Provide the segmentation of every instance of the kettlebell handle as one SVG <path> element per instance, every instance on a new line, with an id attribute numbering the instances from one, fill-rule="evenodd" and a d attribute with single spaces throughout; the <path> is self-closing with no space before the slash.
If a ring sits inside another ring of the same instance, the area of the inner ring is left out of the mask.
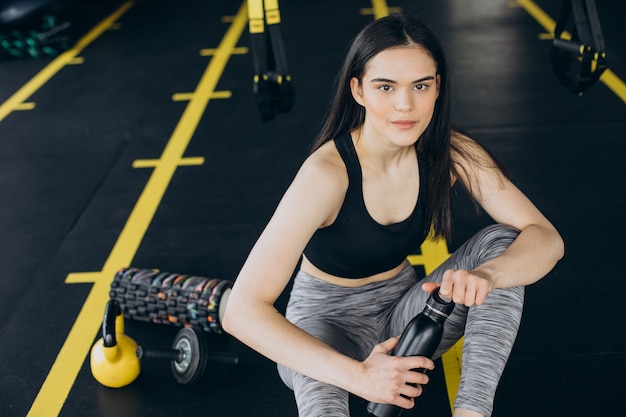
<path id="1" fill-rule="evenodd" d="M 116 317 L 121 314 L 121 308 L 118 301 L 114 299 L 110 299 L 107 303 L 105 310 L 102 328 L 103 342 L 103 346 L 108 348 L 113 347 L 117 345 L 116 334 Z"/>

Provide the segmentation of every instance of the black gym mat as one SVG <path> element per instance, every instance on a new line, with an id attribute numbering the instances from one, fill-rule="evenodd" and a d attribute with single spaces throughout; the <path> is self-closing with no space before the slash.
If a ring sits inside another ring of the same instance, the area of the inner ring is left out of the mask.
<path id="1" fill-rule="evenodd" d="M 160 158 L 189 102 L 172 100 L 173 94 L 193 92 L 212 59 L 199 51 L 218 47 L 241 3 L 229 1 L 136 1 L 66 1 L 77 34 L 85 34 L 121 7 L 129 7 L 118 20 L 78 54 L 84 61 L 63 67 L 26 99 L 35 108 L 10 112 L 0 120 L 0 231 L 0 416 L 26 416 L 38 400 L 40 416 L 291 416 L 297 414 L 291 392 L 279 381 L 274 364 L 224 335 L 207 334 L 210 346 L 240 354 L 237 367 L 212 366 L 198 385 L 177 385 L 166 362 L 144 360 L 142 372 L 134 383 L 121 389 L 104 388 L 92 378 L 86 358 L 76 358 L 81 368 L 67 393 L 60 385 L 42 395 L 42 387 L 91 292 L 92 284 L 66 284 L 67 274 L 101 271 L 154 169 L 133 167 L 133 161 Z M 556 83 L 547 56 L 549 43 L 540 24 L 518 3 L 505 1 L 484 2 L 407 0 L 387 3 L 421 15 L 441 37 L 454 72 L 454 119 L 491 148 L 511 170 L 513 179 L 557 226 L 566 241 L 566 256 L 545 279 L 528 288 L 522 328 L 497 394 L 494 416 L 616 415 L 624 383 L 612 377 L 625 359 L 626 334 L 618 297 L 625 289 L 620 275 L 625 198 L 621 171 L 626 102 L 602 82 L 578 98 Z M 335 75 L 348 42 L 372 18 L 369 0 L 323 1 L 281 3 L 282 29 L 296 94 L 294 110 L 262 123 L 252 92 L 252 63 L 249 54 L 232 54 L 214 90 L 232 92 L 229 99 L 211 99 L 194 130 L 183 156 L 205 158 L 202 164 L 177 167 L 129 263 L 137 267 L 234 280 L 248 253 L 306 154 L 331 97 Z M 626 77 L 626 58 L 622 3 L 597 1 L 605 36 L 610 69 L 623 81 Z M 0 107 L 53 61 L 54 57 L 0 62 Z M 416 410 L 404 415 L 450 416 L 441 362 Z M 125 332 L 147 347 L 168 348 L 178 328 L 127 320 Z M 487 222 L 485 215 L 476 214 L 460 190 L 455 193 L 456 226 L 450 250 Z M 544 0 L 534 2 L 554 19 L 561 3 Z M 99 337 L 97 320 L 81 336 L 90 343 Z M 361 400 L 352 398 L 353 415 L 366 415 Z M 245 30 L 236 46 L 250 46 Z M 283 310 L 287 298 L 283 294 L 277 305 Z"/>

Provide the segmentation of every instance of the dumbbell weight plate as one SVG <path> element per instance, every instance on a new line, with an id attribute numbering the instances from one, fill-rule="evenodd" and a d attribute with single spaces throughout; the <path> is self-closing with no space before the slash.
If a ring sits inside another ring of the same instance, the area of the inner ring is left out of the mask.
<path id="1" fill-rule="evenodd" d="M 185 385 L 190 385 L 199 381 L 202 377 L 206 368 L 208 355 L 204 335 L 198 330 L 192 327 L 185 327 L 178 332 L 173 343 L 172 349 L 181 351 L 179 360 L 171 362 L 171 369 L 175 380 L 179 383 Z"/>

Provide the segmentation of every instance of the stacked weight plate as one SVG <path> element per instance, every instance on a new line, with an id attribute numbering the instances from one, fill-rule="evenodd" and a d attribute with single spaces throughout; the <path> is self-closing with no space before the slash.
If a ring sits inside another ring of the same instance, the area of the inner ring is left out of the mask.
<path id="1" fill-rule="evenodd" d="M 220 301 L 224 292 L 232 287 L 232 281 L 216 279 L 130 267 L 120 269 L 115 276 L 110 288 L 110 298 L 118 301 L 125 318 L 134 320 L 178 326 L 192 326 L 207 332 L 222 333 L 219 314 Z"/>

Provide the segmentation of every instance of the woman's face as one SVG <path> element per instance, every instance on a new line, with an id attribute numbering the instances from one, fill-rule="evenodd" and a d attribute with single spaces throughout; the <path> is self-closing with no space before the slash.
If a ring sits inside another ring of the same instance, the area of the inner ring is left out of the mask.
<path id="1" fill-rule="evenodd" d="M 407 46 L 388 49 L 377 54 L 367 64 L 361 82 L 355 77 L 351 79 L 350 84 L 353 97 L 365 110 L 364 134 L 379 137 L 396 145 L 405 146 L 414 143 L 426 129 L 432 118 L 437 97 L 439 93 L 440 78 L 437 74 L 436 64 L 428 52 L 420 46 Z"/>

